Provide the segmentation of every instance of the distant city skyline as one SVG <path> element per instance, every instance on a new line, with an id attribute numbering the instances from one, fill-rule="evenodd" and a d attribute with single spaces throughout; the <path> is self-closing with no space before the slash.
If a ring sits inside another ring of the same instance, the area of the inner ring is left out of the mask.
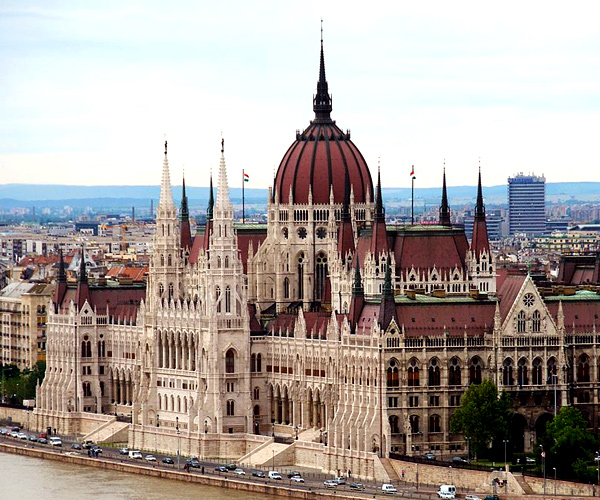
<path id="1" fill-rule="evenodd" d="M 599 181 L 594 136 L 600 117 L 600 51 L 593 2 L 582 2 L 565 9 L 549 2 L 505 3 L 500 10 L 477 2 L 402 4 L 366 10 L 363 3 L 311 2 L 297 4 L 229 2 L 225 3 L 176 2 L 167 4 L 105 2 L 97 9 L 70 1 L 53 3 L 5 1 L 0 8 L 0 62 L 4 72 L 0 84 L 0 183 L 119 185 L 154 184 L 161 169 L 164 133 L 168 139 L 172 182 L 179 185 L 184 167 L 188 185 L 207 186 L 210 169 L 217 170 L 222 133 L 231 186 L 241 186 L 242 168 L 251 178 L 246 187 L 264 188 L 272 184 L 273 174 L 296 132 L 309 124 L 318 73 L 320 20 L 323 16 L 326 72 L 333 103 L 332 117 L 351 134 L 375 177 L 379 162 L 384 186 L 410 187 L 410 166 L 415 165 L 417 187 L 439 187 L 445 160 L 448 186 L 475 185 L 480 157 L 484 186 L 504 184 L 518 172 L 545 176 L 547 182 Z"/>

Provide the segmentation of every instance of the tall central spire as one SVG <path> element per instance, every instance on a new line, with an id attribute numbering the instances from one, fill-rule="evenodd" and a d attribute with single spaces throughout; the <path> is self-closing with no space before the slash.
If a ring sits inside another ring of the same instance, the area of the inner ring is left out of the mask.
<path id="1" fill-rule="evenodd" d="M 323 43 L 323 25 L 321 19 L 321 39 L 320 60 L 319 79 L 317 85 L 317 92 L 313 99 L 313 109 L 315 113 L 315 121 L 331 121 L 330 114 L 332 110 L 332 99 L 328 92 L 328 85 L 326 80 Z"/>
<path id="2" fill-rule="evenodd" d="M 479 166 L 478 186 L 476 206 L 475 209 L 475 219 L 485 219 L 485 209 L 483 201 L 482 189 L 481 174 L 481 166 Z"/>
<path id="3" fill-rule="evenodd" d="M 160 197 L 159 206 L 164 207 L 169 207 L 173 206 L 173 198 L 170 177 L 168 160 L 167 153 L 167 142 L 165 139 L 164 148 L 164 155 Z"/>
<path id="4" fill-rule="evenodd" d="M 224 151 L 224 140 L 222 137 L 221 144 L 221 156 L 219 169 L 219 173 L 217 195 L 216 206 L 214 207 L 218 210 L 231 210 L 231 205 L 228 186 L 227 174 L 225 162 Z"/>
<path id="5" fill-rule="evenodd" d="M 447 194 L 446 181 L 445 167 L 444 165 L 443 174 L 443 180 L 442 199 L 439 211 L 439 224 L 443 226 L 451 226 L 451 220 L 450 211 L 449 207 Z"/>

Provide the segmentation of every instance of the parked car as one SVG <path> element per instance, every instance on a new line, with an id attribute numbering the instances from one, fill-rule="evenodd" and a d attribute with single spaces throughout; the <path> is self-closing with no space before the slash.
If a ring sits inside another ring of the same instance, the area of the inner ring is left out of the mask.
<path id="1" fill-rule="evenodd" d="M 257 470 L 253 470 L 255 471 L 252 471 L 251 475 L 255 477 L 261 478 L 265 478 L 265 474 L 263 471 Z"/>
<path id="2" fill-rule="evenodd" d="M 431 452 L 428 452 L 424 454 L 423 458 L 427 460 L 436 460 L 436 458 L 435 454 Z"/>
<path id="3" fill-rule="evenodd" d="M 346 478 L 344 477 L 337 477 L 333 480 L 339 485 L 345 485 L 346 483 Z"/>
<path id="4" fill-rule="evenodd" d="M 388 483 L 384 483 L 382 486 L 381 491 L 386 494 L 393 494 L 397 492 L 397 490 L 393 485 Z"/>
<path id="5" fill-rule="evenodd" d="M 451 459 L 452 463 L 458 465 L 468 465 L 469 463 L 469 461 L 462 457 L 456 456 Z"/>
<path id="6" fill-rule="evenodd" d="M 277 471 L 276 471 L 273 470 L 268 472 L 268 477 L 269 479 L 278 480 L 282 480 L 282 478 L 281 474 Z"/>
<path id="7" fill-rule="evenodd" d="M 59 437 L 53 436 L 51 438 L 50 436 L 49 443 L 53 446 L 62 447 L 62 441 Z"/>
<path id="8" fill-rule="evenodd" d="M 364 490 L 365 488 L 365 486 L 361 483 L 350 483 L 349 485 L 350 489 L 360 490 Z"/>
<path id="9" fill-rule="evenodd" d="M 218 472 L 228 472 L 228 470 L 225 466 L 221 465 L 216 467 L 215 466 L 215 471 Z"/>
<path id="10" fill-rule="evenodd" d="M 37 439 L 36 436 L 33 435 L 29 435 L 28 440 L 32 442 L 36 442 Z"/>
<path id="11" fill-rule="evenodd" d="M 143 459 L 143 456 L 141 452 L 136 450 L 130 450 L 129 453 L 129 458 L 134 459 Z"/>
<path id="12" fill-rule="evenodd" d="M 193 457 L 187 460 L 186 461 L 186 465 L 187 463 L 188 467 L 199 468 L 201 467 L 201 465 L 198 458 L 197 457 Z"/>
<path id="13" fill-rule="evenodd" d="M 20 432 L 17 434 L 17 438 L 19 439 L 26 440 L 28 438 L 27 434 L 23 433 L 24 432 Z"/>
<path id="14" fill-rule="evenodd" d="M 130 450 L 126 447 L 119 449 L 119 454 L 122 455 L 128 455 Z"/>
<path id="15" fill-rule="evenodd" d="M 297 476 L 301 476 L 301 473 L 297 471 L 292 471 L 287 474 L 287 477 L 291 479 L 292 477 Z"/>
<path id="16" fill-rule="evenodd" d="M 245 471 L 241 468 L 236 468 L 233 472 L 233 473 L 241 476 L 242 475 L 246 475 Z"/>
<path id="17" fill-rule="evenodd" d="M 299 483 L 303 483 L 305 482 L 303 477 L 299 475 L 295 475 L 290 478 L 291 481 Z"/>
<path id="18" fill-rule="evenodd" d="M 323 483 L 326 488 L 335 488 L 339 485 L 338 484 L 336 481 L 332 480 L 327 480 Z"/>
<path id="19" fill-rule="evenodd" d="M 153 455 L 149 454 L 145 456 L 145 461 L 151 462 L 155 462 L 157 461 L 155 456 Z"/>
<path id="20" fill-rule="evenodd" d="M 174 460 L 170 457 L 165 457 L 160 461 L 165 464 L 174 465 Z"/>
<path id="21" fill-rule="evenodd" d="M 48 442 L 49 441 L 45 438 L 38 438 L 37 441 L 38 443 L 43 444 L 47 444 Z"/>
<path id="22" fill-rule="evenodd" d="M 234 463 L 228 463 L 224 466 L 230 471 L 234 471 L 237 467 L 238 466 Z"/>

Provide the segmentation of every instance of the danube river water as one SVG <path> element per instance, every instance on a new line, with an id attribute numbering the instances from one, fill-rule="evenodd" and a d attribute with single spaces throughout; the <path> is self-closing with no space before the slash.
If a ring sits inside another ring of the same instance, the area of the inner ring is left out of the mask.
<path id="1" fill-rule="evenodd" d="M 0 453 L 0 500 L 72 500 L 77 499 L 112 500 L 189 500 L 193 499 L 206 500 L 260 500 L 274 497 L 222 488 L 190 484 L 183 482 L 142 476 L 126 473 L 108 471 L 100 469 L 17 455 Z"/>

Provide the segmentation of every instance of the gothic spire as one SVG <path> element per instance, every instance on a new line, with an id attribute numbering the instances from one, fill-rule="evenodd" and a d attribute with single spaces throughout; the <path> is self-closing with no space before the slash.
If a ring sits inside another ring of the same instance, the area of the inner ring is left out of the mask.
<path id="1" fill-rule="evenodd" d="M 344 204 L 342 208 L 341 221 L 338 232 L 338 251 L 340 254 L 343 263 L 350 252 L 354 253 L 355 247 L 354 237 L 350 211 L 350 183 L 348 170 L 346 168 L 345 173 Z"/>
<path id="2" fill-rule="evenodd" d="M 357 295 L 362 294 L 364 293 L 364 289 L 362 283 L 359 264 L 359 259 L 357 255 L 356 257 L 356 262 L 355 273 L 352 291 L 353 291 L 353 295 Z"/>
<path id="3" fill-rule="evenodd" d="M 60 259 L 59 262 L 59 267 L 57 277 L 57 282 L 60 283 L 66 283 L 66 279 L 65 266 L 62 249 L 60 249 L 59 252 Z"/>
<path id="4" fill-rule="evenodd" d="M 450 210 L 449 207 L 447 194 L 446 181 L 445 167 L 444 165 L 443 174 L 443 178 L 442 199 L 439 211 L 439 224 L 443 226 L 451 226 Z"/>
<path id="5" fill-rule="evenodd" d="M 80 283 L 86 283 L 88 282 L 86 270 L 85 255 L 85 249 L 83 245 L 81 248 L 81 253 L 80 268 L 79 272 L 78 281 Z"/>
<path id="6" fill-rule="evenodd" d="M 206 215 L 207 221 L 212 220 L 213 216 L 214 201 L 213 190 L 213 186 L 212 171 L 210 177 L 209 197 L 207 211 L 207 217 Z"/>
<path id="7" fill-rule="evenodd" d="M 387 262 L 386 271 L 381 300 L 379 318 L 379 322 L 383 330 L 387 329 L 393 318 L 396 322 L 398 322 L 391 275 L 391 261 L 388 256 Z"/>
<path id="8" fill-rule="evenodd" d="M 323 33 L 322 20 L 321 23 L 321 41 L 320 58 L 319 79 L 317 85 L 317 92 L 313 99 L 313 109 L 315 113 L 315 120 L 322 121 L 331 121 L 330 114 L 332 110 L 332 99 L 328 92 L 328 85 L 326 80 L 323 43 Z"/>
<path id="9" fill-rule="evenodd" d="M 183 177 L 182 186 L 182 195 L 180 207 L 180 213 L 179 215 L 180 221 L 189 221 L 189 216 L 188 199 L 186 193 L 185 181 L 185 177 Z"/>
<path id="10" fill-rule="evenodd" d="M 180 211 L 180 244 L 183 250 L 188 250 L 192 247 L 191 226 L 190 228 L 189 214 L 188 201 L 186 193 L 185 184 L 185 177 L 183 177 L 182 190 L 182 195 Z"/>
<path id="11" fill-rule="evenodd" d="M 79 310 L 81 309 L 86 300 L 90 301 L 88 278 L 87 278 L 85 258 L 85 249 L 82 244 L 81 251 L 81 255 L 80 268 L 77 286 L 76 295 L 76 299 L 75 301 Z"/>
<path id="12" fill-rule="evenodd" d="M 483 202 L 481 176 L 481 168 L 479 167 L 478 189 L 473 226 L 473 232 L 472 234 L 471 249 L 478 259 L 483 251 L 489 255 L 490 251 L 487 230 L 487 225 L 485 212 L 485 208 Z"/>
<path id="13" fill-rule="evenodd" d="M 352 295 L 350 305 L 349 313 L 348 317 L 352 331 L 356 332 L 356 326 L 360 318 L 364 305 L 364 291 L 361 279 L 359 262 L 358 255 L 356 259 L 355 275 L 352 290 Z"/>
<path id="14" fill-rule="evenodd" d="M 376 205 L 375 220 L 380 221 L 385 221 L 385 215 L 383 206 L 381 186 L 380 171 L 380 167 L 378 164 L 378 172 L 376 192 Z"/>
<path id="15" fill-rule="evenodd" d="M 483 202 L 482 190 L 481 175 L 481 167 L 479 166 L 478 189 L 477 194 L 477 198 L 475 210 L 475 219 L 485 219 L 485 208 Z"/>
<path id="16" fill-rule="evenodd" d="M 227 173 L 224 154 L 224 140 L 222 137 L 221 144 L 221 156 L 219 170 L 218 187 L 217 191 L 216 210 L 231 210 L 231 205 L 228 186 Z"/>
<path id="17" fill-rule="evenodd" d="M 169 167 L 167 153 L 167 142 L 165 139 L 164 148 L 164 155 L 162 176 L 161 183 L 161 190 L 160 197 L 159 206 L 164 207 L 169 207 L 173 206 L 173 198 L 170 177 Z"/>

